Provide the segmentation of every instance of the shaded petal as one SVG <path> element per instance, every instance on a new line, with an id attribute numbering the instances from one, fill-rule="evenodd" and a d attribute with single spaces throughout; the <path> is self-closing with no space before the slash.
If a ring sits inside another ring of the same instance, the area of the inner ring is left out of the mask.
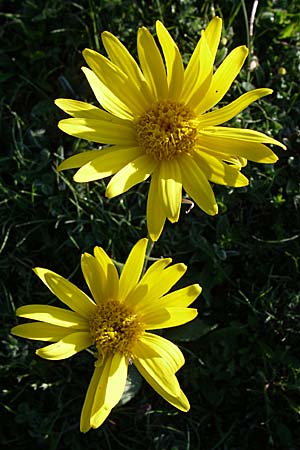
<path id="1" fill-rule="evenodd" d="M 152 175 L 148 194 L 147 205 L 147 222 L 148 232 L 150 237 L 154 242 L 158 240 L 162 232 L 165 222 L 166 218 L 166 214 L 163 207 L 161 196 L 161 185 L 159 175 L 159 170 L 155 170 Z"/>
<path id="2" fill-rule="evenodd" d="M 183 355 L 181 351 L 175 344 L 161 336 L 150 333 L 145 332 L 140 339 L 140 343 L 141 353 L 148 356 L 152 353 L 156 357 L 160 357 L 171 371 L 175 374 L 184 364 L 185 360 Z"/>
<path id="3" fill-rule="evenodd" d="M 280 142 L 265 134 L 251 129 L 234 128 L 226 127 L 208 127 L 203 130 L 198 130 L 201 135 L 229 139 L 251 142 L 258 143 L 264 143 L 273 144 L 281 147 L 285 150 L 287 147 Z"/>
<path id="4" fill-rule="evenodd" d="M 214 156 L 220 159 L 230 161 L 230 155 L 241 158 L 262 163 L 275 163 L 278 159 L 274 152 L 264 145 L 259 143 L 237 140 L 234 139 L 210 136 L 200 136 L 199 142 L 201 146 L 201 150 Z"/>
<path id="5" fill-rule="evenodd" d="M 181 171 L 182 173 L 183 186 L 188 195 L 194 200 L 203 211 L 210 215 L 215 215 L 218 211 L 218 207 L 211 187 L 206 177 L 194 159 L 183 154 L 180 158 Z"/>
<path id="6" fill-rule="evenodd" d="M 101 247 L 94 247 L 94 254 L 97 260 L 101 267 L 106 278 L 105 288 L 102 288 L 107 290 L 105 290 L 104 299 L 117 299 L 119 294 L 119 276 L 116 268 L 111 259 Z"/>
<path id="7" fill-rule="evenodd" d="M 56 342 L 63 338 L 67 335 L 70 334 L 70 330 L 59 326 L 36 322 L 38 323 L 29 323 L 18 325 L 12 328 L 10 332 L 12 334 L 19 337 L 36 340 Z"/>
<path id="8" fill-rule="evenodd" d="M 213 156 L 210 155 L 203 151 L 199 150 L 194 154 L 194 159 L 197 163 L 207 178 L 209 180 L 214 183 L 236 187 L 240 187 L 245 186 L 249 184 L 249 180 L 240 172 L 240 167 L 236 165 L 230 165 Z"/>
<path id="9" fill-rule="evenodd" d="M 230 120 L 255 101 L 267 95 L 270 95 L 273 91 L 267 88 L 260 88 L 248 92 L 242 95 L 237 99 L 232 102 L 226 106 L 203 115 L 199 119 L 199 127 L 202 128 L 213 125 L 218 125 Z"/>
<path id="10" fill-rule="evenodd" d="M 120 353 L 116 353 L 112 357 L 108 359 L 107 363 L 97 387 L 91 412 L 90 425 L 91 423 L 92 428 L 98 428 L 107 417 L 111 410 L 119 401 L 124 391 L 127 377 L 128 365 L 128 359 Z"/>
<path id="11" fill-rule="evenodd" d="M 81 167 L 74 176 L 74 180 L 77 182 L 86 182 L 101 179 L 112 175 L 119 171 L 131 161 L 135 160 L 141 153 L 139 147 L 121 147 L 117 146 L 104 149 L 98 151 L 97 157 L 91 160 L 86 162 L 86 164 Z"/>
<path id="12" fill-rule="evenodd" d="M 245 46 L 241 46 L 234 49 L 225 59 L 218 68 L 214 74 L 209 88 L 206 94 L 203 98 L 198 104 L 194 111 L 198 114 L 200 114 L 208 110 L 218 103 L 223 97 L 226 93 L 234 80 L 239 73 L 248 54 L 248 50 Z"/>
<path id="13" fill-rule="evenodd" d="M 143 27 L 138 30 L 138 39 L 137 43 L 138 55 L 141 67 L 146 80 L 152 92 L 153 97 L 158 100 L 167 98 L 168 94 L 168 88 L 166 72 L 162 57 L 153 37 L 147 28 Z"/>
<path id="14" fill-rule="evenodd" d="M 17 316 L 29 319 L 31 319 L 67 328 L 84 330 L 88 330 L 89 326 L 87 320 L 80 315 L 73 311 L 69 311 L 58 307 L 48 305 L 34 304 L 19 307 L 16 312 Z"/>
<path id="15" fill-rule="evenodd" d="M 105 48 L 111 61 L 119 67 L 128 77 L 136 86 L 141 95 L 143 95 L 147 103 L 154 101 L 152 94 L 143 74 L 135 60 L 124 45 L 111 33 L 106 31 L 102 33 L 102 40 Z"/>
<path id="16" fill-rule="evenodd" d="M 168 219 L 172 222 L 178 221 L 180 212 L 182 196 L 182 187 L 180 166 L 175 159 L 168 161 L 161 161 L 159 175 L 161 187 L 161 194 L 163 206 L 166 215 Z"/>
<path id="17" fill-rule="evenodd" d="M 165 60 L 167 71 L 167 79 L 169 91 L 169 97 L 176 99 L 180 96 L 182 90 L 184 75 L 184 69 L 182 59 L 178 48 L 176 44 L 167 30 L 161 22 L 157 20 L 156 25 L 156 30 L 159 41 L 162 48 Z"/>
<path id="18" fill-rule="evenodd" d="M 158 357 L 153 357 L 150 352 L 149 358 L 145 352 L 145 347 L 142 343 L 138 342 L 135 349 L 134 363 L 136 367 L 141 374 L 152 387 L 155 391 L 171 404 L 181 410 L 185 411 L 189 411 L 189 402 L 180 388 L 178 381 L 173 371 L 169 369 L 162 359 Z"/>
<path id="19" fill-rule="evenodd" d="M 139 281 L 143 268 L 148 240 L 144 238 L 139 240 L 134 246 L 131 251 L 123 267 L 120 277 L 119 296 L 120 300 L 125 299 L 130 291 L 136 286 Z"/>
<path id="20" fill-rule="evenodd" d="M 131 79 L 112 62 L 104 56 L 93 50 L 89 49 L 85 49 L 83 52 L 83 56 L 90 67 L 99 79 L 123 104 L 127 106 L 128 110 L 132 112 L 134 116 L 138 116 L 143 113 L 143 112 L 147 106 L 147 102 L 144 96 Z"/>
<path id="21" fill-rule="evenodd" d="M 57 296 L 60 300 L 68 306 L 74 311 L 84 317 L 89 318 L 89 316 L 95 312 L 96 305 L 86 294 L 69 281 L 61 276 L 47 269 L 39 268 L 33 269 L 36 274 L 50 290 L 53 294 Z"/>
<path id="22" fill-rule="evenodd" d="M 126 104 L 125 104 L 112 92 L 108 88 L 97 76 L 93 71 L 86 67 L 82 67 L 82 71 L 83 71 L 92 90 L 96 98 L 101 105 L 108 111 L 112 114 L 122 119 L 129 120 L 133 120 L 133 114 Z"/>
<path id="23" fill-rule="evenodd" d="M 166 295 L 160 299 L 162 306 L 167 308 L 172 307 L 187 307 L 201 294 L 202 288 L 198 284 L 194 284 L 178 290 L 177 290 Z"/>
<path id="24" fill-rule="evenodd" d="M 125 192 L 135 185 L 147 179 L 151 175 L 158 163 L 157 161 L 153 159 L 146 155 L 142 155 L 129 163 L 113 176 L 108 185 L 106 191 L 106 195 L 109 199 Z"/>
<path id="25" fill-rule="evenodd" d="M 168 314 L 168 318 L 165 313 L 164 310 L 153 307 L 151 311 L 149 307 L 146 312 L 140 314 L 140 318 L 141 322 L 145 324 L 146 329 L 149 330 L 162 329 L 182 325 L 192 320 L 196 317 L 198 313 L 197 309 L 178 307 L 165 308 L 165 310 Z"/>
<path id="26" fill-rule="evenodd" d="M 136 135 L 135 131 L 131 125 L 124 124 L 114 123 L 106 121 L 92 119 L 78 118 L 69 118 L 61 120 L 58 124 L 58 127 L 67 134 L 80 138 L 103 144 L 115 144 L 131 146 L 136 146 Z"/>
<path id="27" fill-rule="evenodd" d="M 97 304 L 101 304 L 105 300 L 107 299 L 107 273 L 105 273 L 102 267 L 99 263 L 97 259 L 88 253 L 84 253 L 81 258 L 81 268 L 86 282 Z"/>
<path id="28" fill-rule="evenodd" d="M 68 358 L 92 345 L 94 341 L 90 333 L 88 332 L 76 332 L 63 337 L 62 339 L 55 343 L 42 348 L 36 350 L 36 354 L 41 357 L 46 359 L 53 360 L 59 360 Z"/>
<path id="29" fill-rule="evenodd" d="M 129 120 L 124 120 L 117 117 L 95 106 L 88 103 L 76 100 L 69 99 L 65 99 L 61 98 L 55 100 L 55 104 L 61 109 L 65 112 L 73 117 L 78 118 L 82 118 L 98 120 L 104 121 L 126 125 L 130 124 Z"/>

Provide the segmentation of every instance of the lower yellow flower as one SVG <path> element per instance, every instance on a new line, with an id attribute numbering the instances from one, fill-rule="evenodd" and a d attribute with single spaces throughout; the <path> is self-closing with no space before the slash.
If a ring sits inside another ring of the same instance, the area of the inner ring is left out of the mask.
<path id="1" fill-rule="evenodd" d="M 116 267 L 102 248 L 95 247 L 93 256 L 86 253 L 82 255 L 81 266 L 84 277 L 94 299 L 92 299 L 68 280 L 49 270 L 35 267 L 35 272 L 49 289 L 71 309 L 38 304 L 23 306 L 17 309 L 17 316 L 38 321 L 15 326 L 11 331 L 14 335 L 30 339 L 55 342 L 35 351 L 39 356 L 46 359 L 55 360 L 65 359 L 93 345 L 96 349 L 97 358 L 94 372 L 86 396 L 81 415 L 80 430 L 84 432 L 100 426 L 120 399 L 124 390 L 127 376 L 128 364 L 132 361 L 140 373 L 157 392 L 171 404 L 183 411 L 189 411 L 189 402 L 181 389 L 175 374 L 184 363 L 184 358 L 178 347 L 164 338 L 148 331 L 181 325 L 192 320 L 197 314 L 197 310 L 188 307 L 202 291 L 198 283 L 166 294 L 170 288 L 182 277 L 186 270 L 186 266 L 180 263 L 167 267 L 172 262 L 171 257 L 157 260 L 142 277 L 143 266 L 148 239 L 141 239 L 132 249 L 119 277 Z"/>
<path id="2" fill-rule="evenodd" d="M 178 221 L 181 207 L 183 189 L 207 214 L 214 215 L 219 211 L 210 182 L 235 187 L 248 185 L 248 180 L 241 172 L 241 168 L 250 160 L 262 163 L 274 163 L 278 158 L 265 144 L 285 146 L 270 136 L 254 130 L 220 126 L 229 121 L 255 101 L 272 93 L 272 89 L 264 88 L 255 89 L 245 93 L 229 104 L 218 109 L 213 109 L 222 99 L 239 73 L 248 54 L 246 46 L 240 46 L 231 51 L 214 73 L 214 64 L 222 28 L 222 19 L 214 17 L 203 32 L 186 68 L 183 63 L 178 47 L 161 21 L 156 21 L 156 32 L 161 51 L 148 30 L 144 26 L 138 30 L 137 46 L 139 66 L 124 45 L 108 31 L 102 34 L 103 44 L 108 54 L 108 58 L 90 49 L 85 49 L 83 55 L 90 68 L 84 67 L 83 71 L 102 109 L 80 101 L 67 99 L 57 99 L 55 104 L 72 117 L 59 121 L 59 128 L 70 135 L 110 146 L 99 150 L 92 150 L 71 156 L 60 164 L 58 170 L 79 169 L 73 179 L 78 182 L 89 182 L 113 175 L 106 189 L 106 197 L 111 198 L 127 191 L 136 184 L 151 178 L 147 203 L 147 228 L 152 241 L 158 240 L 167 218 L 171 223 Z"/>

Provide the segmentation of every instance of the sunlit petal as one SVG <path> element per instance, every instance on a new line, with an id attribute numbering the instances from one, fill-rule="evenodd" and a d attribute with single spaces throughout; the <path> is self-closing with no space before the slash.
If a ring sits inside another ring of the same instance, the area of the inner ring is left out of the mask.
<path id="1" fill-rule="evenodd" d="M 17 309 L 16 315 L 23 318 L 35 320 L 51 324 L 63 327 L 80 330 L 88 330 L 88 324 L 85 318 L 73 311 L 66 310 L 58 307 L 47 305 L 32 304 L 23 306 Z"/>
<path id="2" fill-rule="evenodd" d="M 57 342 L 36 350 L 36 354 L 41 357 L 46 359 L 53 360 L 59 360 L 68 358 L 83 350 L 87 348 L 93 344 L 93 339 L 89 332 L 74 332 L 74 333 L 67 335 Z"/>
<path id="3" fill-rule="evenodd" d="M 38 323 L 28 323 L 15 326 L 11 330 L 11 334 L 20 337 L 29 339 L 45 341 L 56 342 L 60 340 L 66 336 L 70 334 L 70 329 L 46 323 L 36 322 Z"/>
<path id="4" fill-rule="evenodd" d="M 234 49 L 225 59 L 218 68 L 214 74 L 210 85 L 209 89 L 206 94 L 198 104 L 195 110 L 196 113 L 201 114 L 211 108 L 219 102 L 227 92 L 235 78 L 236 78 L 240 71 L 248 54 L 248 50 L 245 46 L 241 46 Z"/>
<path id="5" fill-rule="evenodd" d="M 129 163 L 118 172 L 114 176 L 109 183 L 106 190 L 106 196 L 110 198 L 114 197 L 129 190 L 133 186 L 137 184 L 142 181 L 144 181 L 152 174 L 155 169 L 157 165 L 157 161 L 151 158 L 146 155 L 144 155 L 137 158 Z"/>
<path id="6" fill-rule="evenodd" d="M 125 299 L 128 294 L 137 284 L 141 276 L 144 264 L 145 256 L 148 240 L 146 239 L 141 239 L 132 249 L 123 267 L 120 278 L 120 284 L 119 295 L 120 299 Z"/>
<path id="7" fill-rule="evenodd" d="M 50 290 L 53 294 L 57 296 L 60 300 L 72 309 L 79 314 L 84 317 L 89 317 L 95 310 L 96 305 L 85 293 L 78 288 L 72 283 L 61 276 L 47 269 L 39 268 L 35 268 L 34 271 L 43 282 Z"/>
<path id="8" fill-rule="evenodd" d="M 167 78 L 169 93 L 169 97 L 174 98 L 179 97 L 183 86 L 184 70 L 181 56 L 178 48 L 176 44 L 163 24 L 159 20 L 156 23 L 156 29 L 158 38 L 163 51 L 164 56 L 167 70 Z"/>
<path id="9" fill-rule="evenodd" d="M 204 210 L 207 214 L 211 215 L 215 215 L 218 211 L 218 207 L 211 187 L 206 177 L 203 172 L 193 158 L 185 156 L 180 157 L 180 163 L 182 171 L 182 178 L 183 186 L 188 195 L 197 203 L 200 208 Z"/>
<path id="10" fill-rule="evenodd" d="M 74 176 L 74 180 L 78 182 L 86 182 L 101 179 L 114 174 L 141 155 L 140 149 L 137 147 L 123 147 L 115 146 L 115 147 L 99 150 L 97 156 L 91 160 L 86 162 L 77 172 Z M 71 160 L 72 157 L 67 161 Z M 60 167 L 61 169 L 62 163 Z"/>

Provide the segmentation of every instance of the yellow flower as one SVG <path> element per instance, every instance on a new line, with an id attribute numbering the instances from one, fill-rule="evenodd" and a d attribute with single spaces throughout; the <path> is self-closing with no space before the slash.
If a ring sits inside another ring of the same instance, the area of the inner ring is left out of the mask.
<path id="1" fill-rule="evenodd" d="M 81 266 L 84 277 L 93 297 L 93 300 L 68 280 L 49 270 L 35 267 L 34 271 L 54 295 L 55 295 L 72 310 L 45 305 L 27 305 L 17 309 L 17 316 L 38 321 L 15 326 L 11 331 L 14 335 L 30 339 L 55 342 L 35 351 L 40 357 L 51 360 L 59 360 L 67 358 L 93 345 L 96 349 L 96 358 L 95 369 L 86 396 L 81 415 L 80 429 L 84 432 L 100 426 L 120 399 L 124 390 L 127 376 L 128 364 L 132 361 L 140 373 L 157 392 L 171 404 L 183 411 L 189 411 L 189 402 L 181 389 L 175 374 L 184 363 L 184 358 L 178 347 L 163 337 L 148 331 L 181 325 L 192 320 L 197 314 L 197 310 L 188 307 L 202 291 L 197 283 L 164 295 L 182 277 L 186 270 L 186 266 L 180 263 L 167 267 L 171 262 L 171 257 L 157 260 L 141 277 L 147 244 L 147 239 L 141 239 L 132 249 L 119 277 L 116 267 L 102 248 L 95 247 L 93 256 L 86 253 L 82 255 Z"/>
<path id="2" fill-rule="evenodd" d="M 209 112 L 224 96 L 240 71 L 248 53 L 246 46 L 235 47 L 213 74 L 214 62 L 221 34 L 222 20 L 216 16 L 204 30 L 185 70 L 178 47 L 162 23 L 157 21 L 156 30 L 162 54 L 149 31 L 144 26 L 138 30 L 137 45 L 140 67 L 125 47 L 115 36 L 108 32 L 101 34 L 109 59 L 90 49 L 84 49 L 83 55 L 90 68 L 83 67 L 83 71 L 99 103 L 106 111 L 84 102 L 65 99 L 56 99 L 56 105 L 73 117 L 59 122 L 59 128 L 70 135 L 104 144 L 110 144 L 109 148 L 87 151 L 70 157 L 59 166 L 59 170 L 79 168 L 73 179 L 78 182 L 86 182 L 114 175 L 107 186 L 106 196 L 110 198 L 125 192 L 133 186 L 151 177 L 147 205 L 147 222 L 149 234 L 152 240 L 158 240 L 167 217 L 172 223 L 179 220 L 183 189 L 207 214 L 214 215 L 219 211 L 210 182 L 237 187 L 248 185 L 248 179 L 239 171 L 249 160 L 264 163 L 274 163 L 278 157 L 264 143 L 278 145 L 285 148 L 283 144 L 262 133 L 252 130 L 218 126 L 228 121 L 257 99 L 272 93 L 272 89 L 262 88 L 253 90 L 242 95 L 227 106 Z"/>

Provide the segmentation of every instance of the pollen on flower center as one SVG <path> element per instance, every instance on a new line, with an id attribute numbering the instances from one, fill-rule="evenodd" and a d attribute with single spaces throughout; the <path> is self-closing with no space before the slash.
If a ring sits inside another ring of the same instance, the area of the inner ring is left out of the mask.
<path id="1" fill-rule="evenodd" d="M 142 334 L 144 330 L 136 315 L 127 307 L 117 300 L 110 300 L 97 307 L 96 313 L 90 318 L 90 331 L 95 340 L 95 344 L 99 353 L 103 354 L 120 352 L 130 357 L 132 353 L 134 345 Z"/>
<path id="2" fill-rule="evenodd" d="M 137 140 L 140 147 L 149 155 L 157 160 L 170 160 L 183 153 L 190 154 L 193 150 L 195 144 L 197 133 L 194 120 L 196 115 L 183 104 L 170 100 L 163 100 L 158 102 L 145 112 L 138 120 L 136 124 Z"/>

